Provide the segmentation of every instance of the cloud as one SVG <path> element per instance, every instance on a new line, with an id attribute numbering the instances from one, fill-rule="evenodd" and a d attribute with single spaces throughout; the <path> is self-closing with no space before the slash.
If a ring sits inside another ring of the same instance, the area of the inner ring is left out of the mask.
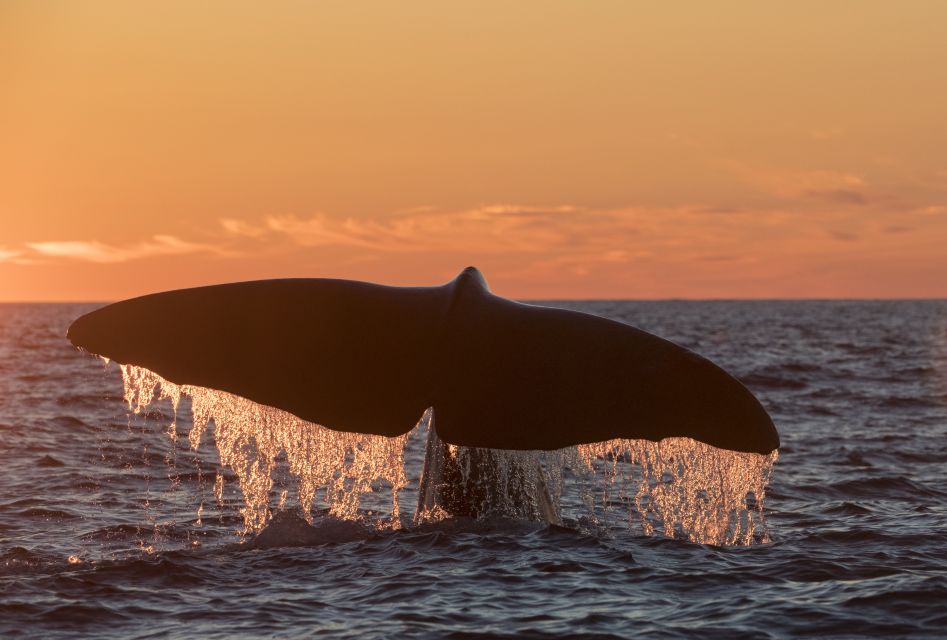
<path id="1" fill-rule="evenodd" d="M 897 234 L 908 233 L 914 230 L 912 227 L 904 225 L 889 225 L 883 228 L 884 233 L 891 234 Z"/>
<path id="2" fill-rule="evenodd" d="M 220 252 L 217 248 L 210 245 L 185 241 L 171 235 L 154 235 L 151 240 L 123 247 L 114 246 L 95 241 L 53 241 L 26 243 L 27 247 L 40 256 L 45 258 L 74 260 L 105 264 L 125 262 L 149 257 L 179 255 L 203 252 Z"/>
<path id="3" fill-rule="evenodd" d="M 266 230 L 287 236 L 293 241 L 304 246 L 313 247 L 332 245 L 337 245 L 369 249 L 383 249 L 396 250 L 413 241 L 407 229 L 402 225 L 352 218 L 334 218 L 320 213 L 306 219 L 291 215 L 267 217 L 265 221 Z"/>
<path id="4" fill-rule="evenodd" d="M 10 250 L 3 246 L 0 246 L 0 262 L 11 261 L 21 255 L 23 253 L 20 251 Z"/>
<path id="5" fill-rule="evenodd" d="M 514 251 L 530 252 L 575 241 L 576 233 L 595 225 L 597 220 L 604 220 L 602 214 L 570 205 L 543 207 L 506 204 L 492 204 L 456 211 L 445 211 L 426 206 L 402 211 L 377 218 L 337 217 L 319 213 L 306 217 L 294 215 L 269 215 L 259 224 L 229 219 L 219 221 L 227 230 L 248 238 L 282 238 L 303 247 L 320 247 L 337 246 L 374 252 L 475 251 L 491 253 Z"/>
<path id="6" fill-rule="evenodd" d="M 705 256 L 700 256 L 699 259 L 705 262 L 730 262 L 734 261 L 738 259 L 738 257 L 733 255 L 707 255 Z"/>
<path id="7" fill-rule="evenodd" d="M 739 213 L 740 209 L 734 207 L 712 206 L 707 206 L 695 209 L 701 213 L 712 214 L 728 214 Z"/>
<path id="8" fill-rule="evenodd" d="M 548 206 L 492 204 L 457 210 L 440 210 L 425 206 L 370 218 L 338 217 L 323 213 L 306 216 L 276 215 L 229 225 L 242 231 L 241 241 L 248 254 L 289 255 L 302 249 L 306 260 L 371 264 L 452 265 L 471 262 L 500 269 L 512 278 L 555 281 L 559 273 L 585 277 L 610 271 L 633 270 L 645 264 L 670 260 L 679 263 L 709 255 L 727 255 L 731 261 L 748 259 L 755 235 L 761 232 L 770 236 L 790 235 L 799 218 L 784 211 L 744 210 L 699 203 L 673 207 L 624 207 L 612 209 L 594 209 L 565 204 Z"/>
<path id="9" fill-rule="evenodd" d="M 737 162 L 723 161 L 722 166 L 749 184 L 774 196 L 786 199 L 805 198 L 821 200 L 841 204 L 867 204 L 870 199 L 866 192 L 869 186 L 863 178 L 857 175 L 841 171 L 829 170 L 805 171 L 787 170 L 745 165 Z"/>
<path id="10" fill-rule="evenodd" d="M 168 277 L 214 279 L 291 276 L 338 277 L 414 285 L 448 277 L 469 263 L 482 267 L 498 290 L 531 297 L 575 296 L 590 297 L 622 294 L 649 297 L 676 295 L 727 296 L 739 291 L 768 296 L 770 282 L 783 282 L 789 295 L 808 295 L 809 289 L 796 284 L 801 274 L 821 287 L 821 269 L 839 269 L 842 264 L 881 264 L 898 255 L 939 263 L 947 237 L 947 210 L 935 199 L 907 211 L 892 210 L 876 197 L 865 207 L 838 206 L 847 196 L 823 194 L 789 201 L 771 199 L 732 208 L 725 202 L 696 202 L 674 206 L 624 206 L 600 209 L 566 204 L 543 206 L 504 203 L 454 209 L 425 206 L 369 216 L 277 214 L 245 219 L 223 218 L 193 237 L 155 236 L 148 241 L 120 245 L 91 241 L 34 242 L 28 245 L 0 246 L 0 260 L 15 264 L 55 264 L 64 273 L 77 261 L 112 265 Z M 843 175 L 819 176 L 797 182 L 822 185 L 856 183 Z M 174 256 L 194 254 L 200 258 L 235 257 L 234 261 L 205 260 L 195 272 L 193 259 L 184 264 Z M 124 266 L 123 262 L 154 256 L 147 264 Z"/>
<path id="11" fill-rule="evenodd" d="M 222 227 L 229 233 L 236 236 L 253 237 L 259 237 L 265 233 L 265 229 L 260 228 L 238 219 L 224 218 L 219 220 Z"/>
<path id="12" fill-rule="evenodd" d="M 839 241 L 846 242 L 852 242 L 856 241 L 860 238 L 857 234 L 847 231 L 833 230 L 828 232 L 832 238 Z"/>
<path id="13" fill-rule="evenodd" d="M 837 204 L 863 206 L 868 204 L 868 199 L 861 192 L 852 190 L 842 189 L 831 189 L 827 190 L 809 190 L 803 194 L 808 197 L 827 202 Z"/>

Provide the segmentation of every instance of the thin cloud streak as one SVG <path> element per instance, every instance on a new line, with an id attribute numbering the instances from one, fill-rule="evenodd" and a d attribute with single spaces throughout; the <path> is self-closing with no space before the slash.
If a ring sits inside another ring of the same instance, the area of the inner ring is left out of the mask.
<path id="1" fill-rule="evenodd" d="M 798 205 L 803 203 L 799 199 L 820 199 L 851 204 L 863 204 L 872 199 L 868 197 L 869 184 L 865 179 L 850 172 L 831 170 L 802 171 L 751 166 L 735 161 L 723 160 L 718 162 L 723 168 L 749 185 L 778 198 L 796 200 Z"/>
<path id="2" fill-rule="evenodd" d="M 831 189 L 829 190 L 812 190 L 808 191 L 804 194 L 808 197 L 836 204 L 863 206 L 869 203 L 866 196 L 858 191 L 842 189 Z"/>
<path id="3" fill-rule="evenodd" d="M 4 246 L 0 246 L 0 262 L 9 261 L 13 260 L 23 253 L 20 251 L 6 249 Z"/>
<path id="4" fill-rule="evenodd" d="M 242 220 L 230 218 L 222 218 L 219 221 L 224 230 L 232 235 L 248 237 L 258 237 L 266 233 L 265 229 L 257 227 Z"/>
<path id="5" fill-rule="evenodd" d="M 74 260 L 104 264 L 120 263 L 159 256 L 169 256 L 205 252 L 220 252 L 217 248 L 207 244 L 189 242 L 170 235 L 154 235 L 151 240 L 124 247 L 109 245 L 96 241 L 52 241 L 27 243 L 26 246 L 42 258 Z"/>
<path id="6" fill-rule="evenodd" d="M 574 244 L 586 230 L 599 228 L 615 219 L 613 215 L 566 205 L 550 207 L 537 207 L 501 204 L 456 211 L 418 210 L 393 214 L 380 219 L 336 218 L 322 213 L 306 218 L 290 215 L 268 216 L 254 235 L 258 237 L 264 232 L 281 235 L 292 242 L 307 247 L 329 246 L 334 245 L 385 253 L 439 251 L 475 251 L 492 254 L 501 253 L 537 253 Z"/>

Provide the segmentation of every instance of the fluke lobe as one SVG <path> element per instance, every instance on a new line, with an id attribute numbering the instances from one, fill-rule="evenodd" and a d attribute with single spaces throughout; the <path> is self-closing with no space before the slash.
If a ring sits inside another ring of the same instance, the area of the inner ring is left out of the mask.
<path id="1" fill-rule="evenodd" d="M 771 419 L 755 397 L 739 381 L 708 360 L 680 346 L 620 322 L 579 312 L 518 303 L 492 294 L 479 270 L 470 266 L 449 283 L 431 287 L 397 287 L 334 279 L 281 279 L 217 285 L 152 294 L 112 304 L 78 318 L 69 329 L 68 338 L 77 347 L 122 363 L 145 367 L 173 383 L 202 386 L 229 392 L 336 430 L 394 436 L 410 431 L 427 407 L 433 407 L 438 436 L 447 443 L 471 447 L 547 450 L 617 438 L 658 440 L 671 436 L 688 437 L 725 449 L 766 454 L 779 447 L 779 437 Z"/>

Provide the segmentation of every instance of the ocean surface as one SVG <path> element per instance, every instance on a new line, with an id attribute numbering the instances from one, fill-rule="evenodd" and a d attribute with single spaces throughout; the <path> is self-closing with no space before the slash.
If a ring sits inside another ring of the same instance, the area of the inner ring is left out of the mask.
<path id="1" fill-rule="evenodd" d="M 579 516 L 554 526 L 508 519 L 451 519 L 412 527 L 425 436 L 413 434 L 406 448 L 407 487 L 400 493 L 405 527 L 383 530 L 334 519 L 316 508 L 312 528 L 284 511 L 260 537 L 244 533 L 243 500 L 230 471 L 221 467 L 211 433 L 195 452 L 184 437 L 172 442 L 161 410 L 132 416 L 123 400 L 119 369 L 73 349 L 64 338 L 69 322 L 97 305 L 0 305 L 0 637 L 195 638 L 417 637 L 422 638 L 534 637 L 626 638 L 943 637 L 947 635 L 947 301 L 549 302 L 627 322 L 696 350 L 735 374 L 757 394 L 780 430 L 782 445 L 765 499 L 766 532 L 749 545 L 715 546 L 643 533 L 639 527 L 597 528 Z M 273 507 L 291 484 L 291 478 L 276 478 Z M 371 498 L 360 506 L 370 520 Z"/>

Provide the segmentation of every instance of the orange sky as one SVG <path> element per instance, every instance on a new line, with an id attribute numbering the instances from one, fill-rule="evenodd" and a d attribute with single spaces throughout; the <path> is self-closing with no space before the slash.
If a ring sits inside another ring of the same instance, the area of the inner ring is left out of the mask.
<path id="1" fill-rule="evenodd" d="M 398 284 L 432 284 L 445 281 L 467 264 L 479 265 L 498 294 L 525 298 L 806 297 L 947 297 L 947 2 L 610 2 L 163 2 L 3 0 L 0 17 L 0 300 L 101 300 L 213 282 L 287 276 L 342 277 Z"/>

